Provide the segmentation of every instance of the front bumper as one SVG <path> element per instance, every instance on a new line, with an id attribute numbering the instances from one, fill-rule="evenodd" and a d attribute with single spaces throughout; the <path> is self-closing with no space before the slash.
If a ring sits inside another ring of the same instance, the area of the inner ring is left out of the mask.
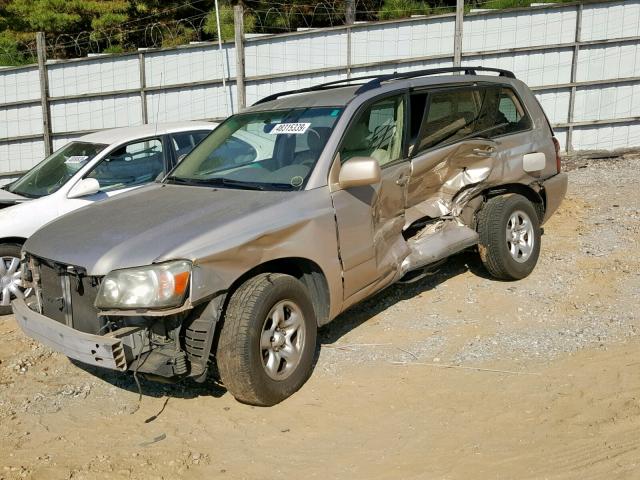
<path id="1" fill-rule="evenodd" d="M 562 172 L 543 181 L 542 186 L 545 198 L 545 212 L 542 224 L 545 223 L 559 207 L 566 195 L 568 184 L 568 176 L 566 172 Z"/>
<path id="2" fill-rule="evenodd" d="M 13 312 L 18 323 L 26 335 L 73 359 L 80 361 L 86 364 L 98 366 L 120 371 L 127 371 L 127 361 L 125 353 L 125 347 L 121 339 L 105 336 L 93 335 L 76 330 L 64 324 L 44 316 L 29 308 L 24 299 L 17 299 L 12 302 Z"/>

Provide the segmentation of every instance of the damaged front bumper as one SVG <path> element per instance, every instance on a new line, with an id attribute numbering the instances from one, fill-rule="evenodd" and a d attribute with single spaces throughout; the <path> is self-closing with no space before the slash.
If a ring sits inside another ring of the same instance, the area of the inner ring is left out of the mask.
<path id="1" fill-rule="evenodd" d="M 152 326 L 144 325 L 122 326 L 103 335 L 99 335 L 83 332 L 37 312 L 35 299 L 28 303 L 23 299 L 17 299 L 12 302 L 13 310 L 18 323 L 26 335 L 70 358 L 86 364 L 123 372 L 128 370 L 143 373 L 149 376 L 167 381 L 174 381 L 189 375 L 199 377 L 206 373 L 208 355 L 188 359 L 186 351 L 180 348 L 174 340 L 165 340 L 154 334 Z M 203 342 L 189 333 L 185 341 L 196 350 Z M 207 328 L 198 327 L 208 334 Z"/>
<path id="2" fill-rule="evenodd" d="M 66 325 L 42 315 L 31 309 L 24 299 L 15 299 L 12 304 L 16 320 L 26 335 L 71 358 L 82 362 L 86 364 L 98 366 L 120 371 L 127 371 L 128 362 L 123 339 L 112 336 L 93 335 L 76 330 Z"/>

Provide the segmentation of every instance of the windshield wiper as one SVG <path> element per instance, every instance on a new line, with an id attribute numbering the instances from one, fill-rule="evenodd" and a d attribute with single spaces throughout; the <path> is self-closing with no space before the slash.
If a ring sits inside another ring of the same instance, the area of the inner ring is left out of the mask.
<path id="1" fill-rule="evenodd" d="M 290 184 L 282 183 L 256 182 L 245 181 L 225 178 L 223 177 L 214 177 L 206 179 L 176 177 L 170 176 L 166 182 L 186 185 L 207 186 L 217 186 L 242 189 L 263 191 L 268 190 L 293 190 L 294 188 Z"/>
<path id="2" fill-rule="evenodd" d="M 265 190 L 265 184 L 257 182 L 252 182 L 237 180 L 230 179 L 222 177 L 215 177 L 205 180 L 210 184 L 221 186 L 235 187 L 250 190 Z"/>
<path id="3" fill-rule="evenodd" d="M 198 186 L 208 186 L 210 185 L 208 181 L 204 180 L 188 178 L 184 178 L 172 176 L 169 176 L 165 181 L 166 183 L 173 184 L 187 185 Z"/>
<path id="4" fill-rule="evenodd" d="M 228 179 L 220 177 L 215 177 L 207 179 L 187 178 L 177 177 L 171 176 L 166 180 L 170 183 L 180 184 L 184 185 L 216 187 L 217 186 L 246 189 L 251 190 L 264 190 L 264 188 L 261 184 L 257 184 L 252 182 L 246 182 Z"/>
<path id="5" fill-rule="evenodd" d="M 37 199 L 47 194 L 40 195 L 28 193 L 17 190 L 12 190 L 8 188 L 4 188 L 9 192 L 26 198 L 33 199 Z"/>
<path id="6" fill-rule="evenodd" d="M 225 186 L 244 188 L 254 190 L 282 190 L 289 191 L 295 188 L 291 184 L 272 182 L 254 182 L 231 179 L 220 177 L 214 177 L 213 180 L 220 183 Z"/>

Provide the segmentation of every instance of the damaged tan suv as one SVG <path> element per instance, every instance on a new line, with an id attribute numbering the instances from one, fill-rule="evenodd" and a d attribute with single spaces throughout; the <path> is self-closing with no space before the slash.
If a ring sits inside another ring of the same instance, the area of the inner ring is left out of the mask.
<path id="1" fill-rule="evenodd" d="M 466 66 L 347 80 L 274 95 L 225 121 L 196 148 L 163 181 L 80 210 L 47 225 L 28 240 L 23 251 L 23 276 L 35 295 L 12 303 L 16 318 L 26 334 L 80 362 L 157 378 L 204 380 L 210 370 L 239 401 L 257 405 L 274 405 L 296 392 L 311 375 L 318 328 L 357 303 L 399 280 L 415 277 L 438 262 L 462 250 L 476 248 L 490 275 L 503 280 L 520 280 L 534 269 L 541 249 L 541 225 L 555 212 L 566 192 L 567 176 L 560 172 L 559 145 L 542 110 L 531 91 L 509 71 Z"/>

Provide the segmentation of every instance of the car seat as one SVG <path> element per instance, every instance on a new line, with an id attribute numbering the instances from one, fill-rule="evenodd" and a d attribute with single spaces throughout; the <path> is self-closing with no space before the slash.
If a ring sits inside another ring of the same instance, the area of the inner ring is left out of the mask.
<path id="1" fill-rule="evenodd" d="M 308 129 L 306 138 L 309 150 L 301 152 L 295 156 L 295 164 L 307 165 L 311 166 L 316 162 L 323 150 L 328 140 L 331 133 L 331 128 L 327 127 L 313 127 Z"/>

